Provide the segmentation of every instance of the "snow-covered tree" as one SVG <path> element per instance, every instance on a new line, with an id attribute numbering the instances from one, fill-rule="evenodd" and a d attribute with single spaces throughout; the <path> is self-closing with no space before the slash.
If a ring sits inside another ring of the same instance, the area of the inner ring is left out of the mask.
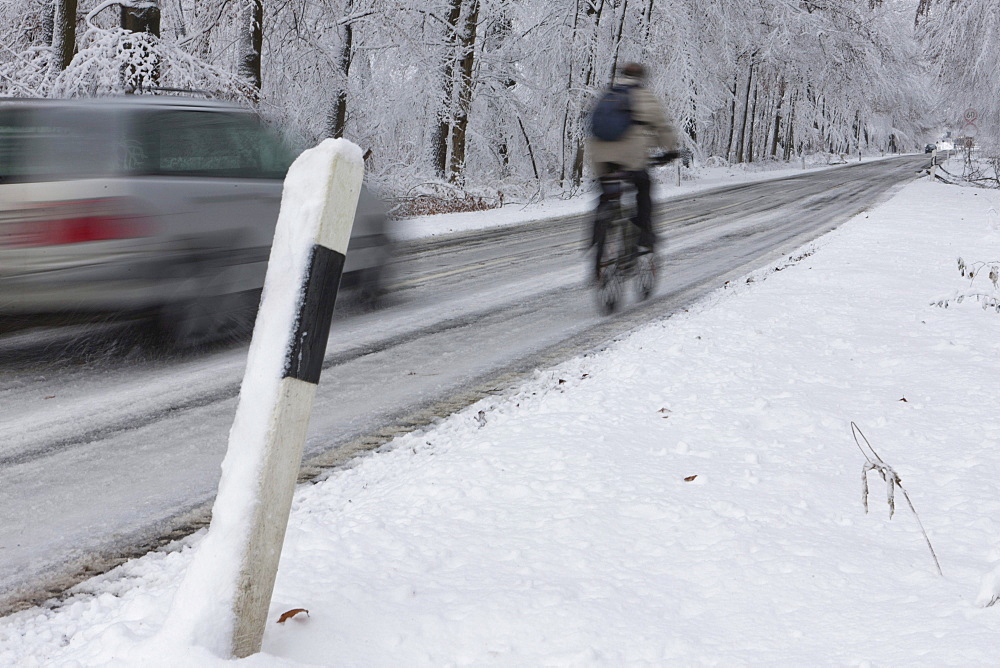
<path id="1" fill-rule="evenodd" d="M 1000 119 L 1000 78 L 996 75 L 1000 67 L 1000 52 L 995 41 L 1000 33 L 1000 12 L 994 0 L 965 0 L 961 1 L 921 0 L 917 14 L 917 20 L 926 50 L 927 59 L 935 76 L 936 87 L 941 93 L 939 112 L 946 123 L 959 130 L 961 125 L 963 111 L 970 107 L 977 110 L 976 125 L 983 139 L 996 141 Z"/>
<path id="2" fill-rule="evenodd" d="M 791 158 L 804 153 L 915 148 L 930 124 L 925 69 L 914 39 L 914 12 L 922 8 L 918 30 L 928 36 L 938 75 L 951 86 L 992 96 L 980 105 L 985 109 L 1000 93 L 993 73 L 998 61 L 987 40 L 998 19 L 985 0 L 942 1 L 932 0 L 525 0 L 292 0 L 276 4 L 255 0 L 75 0 L 4 0 L 0 0 L 0 34 L 9 48 L 0 55 L 0 93 L 11 95 L 104 95 L 162 87 L 197 89 L 253 106 L 309 143 L 326 136 L 347 136 L 370 152 L 369 177 L 402 192 L 425 181 L 473 188 L 491 186 L 528 196 L 556 188 L 568 193 L 587 183 L 586 116 L 596 97 L 622 63 L 640 60 L 650 71 L 649 86 L 664 101 L 685 143 L 701 155 L 741 162 Z M 957 43 L 975 43 L 972 53 L 959 53 Z"/>

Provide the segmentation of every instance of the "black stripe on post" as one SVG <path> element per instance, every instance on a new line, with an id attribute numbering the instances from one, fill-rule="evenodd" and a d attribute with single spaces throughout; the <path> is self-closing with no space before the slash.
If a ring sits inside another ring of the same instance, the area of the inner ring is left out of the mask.
<path id="1" fill-rule="evenodd" d="M 336 298 L 346 256 L 320 245 L 313 245 L 304 293 L 298 316 L 292 341 L 286 357 L 283 375 L 315 384 L 319 381 Z"/>

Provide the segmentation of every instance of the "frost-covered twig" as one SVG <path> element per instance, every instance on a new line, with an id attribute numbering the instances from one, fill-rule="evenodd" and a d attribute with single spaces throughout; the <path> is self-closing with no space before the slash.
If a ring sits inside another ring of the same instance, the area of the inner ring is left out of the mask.
<path id="1" fill-rule="evenodd" d="M 1000 278 L 1000 261 L 978 261 L 967 264 L 960 256 L 957 261 L 958 268 L 961 275 L 968 278 L 971 286 L 975 280 L 988 270 L 988 278 L 994 288 L 992 293 L 977 291 L 957 292 L 951 297 L 943 298 L 931 303 L 931 305 L 947 308 L 953 303 L 960 304 L 967 298 L 978 301 L 984 310 L 993 309 L 1000 313 Z"/>
<path id="2" fill-rule="evenodd" d="M 866 462 L 862 470 L 863 483 L 862 488 L 862 500 L 867 514 L 868 510 L 868 471 L 876 470 L 887 484 L 887 500 L 890 512 L 890 520 L 895 511 L 894 491 L 895 487 L 899 487 L 916 520 L 930 551 L 939 575 L 943 575 L 939 561 L 920 518 L 906 490 L 902 486 L 900 477 L 891 466 L 885 463 L 872 447 L 855 422 L 851 423 L 853 437 L 859 449 L 866 458 Z M 859 437 L 864 441 L 865 447 L 862 447 Z"/>
<path id="3" fill-rule="evenodd" d="M 988 277 L 995 288 L 998 288 L 998 280 L 1000 280 L 1000 261 L 976 261 L 968 265 L 960 256 L 957 261 L 958 267 L 961 275 L 969 278 L 971 284 L 980 274 L 984 269 L 989 269 Z"/>
<path id="4" fill-rule="evenodd" d="M 986 574 L 982 579 L 979 593 L 976 600 L 976 605 L 983 607 L 991 607 L 1000 601 L 1000 565 L 996 565 L 991 572 Z"/>
<path id="5" fill-rule="evenodd" d="M 951 184 L 962 185 L 964 184 L 981 188 L 1000 189 L 1000 172 L 998 168 L 1000 164 L 1000 158 L 991 156 L 984 159 L 972 158 L 969 153 L 963 163 L 963 173 L 960 175 L 949 172 L 942 164 L 937 166 L 937 179 Z"/>

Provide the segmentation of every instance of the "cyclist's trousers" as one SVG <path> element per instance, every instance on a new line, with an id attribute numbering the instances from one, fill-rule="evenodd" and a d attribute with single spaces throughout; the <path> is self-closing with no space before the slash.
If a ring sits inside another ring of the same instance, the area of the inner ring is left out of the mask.
<path id="1" fill-rule="evenodd" d="M 638 244 L 653 249 L 655 244 L 655 235 L 652 227 L 651 214 L 652 216 L 651 183 L 648 172 L 644 170 L 622 172 L 627 179 L 636 189 L 636 214 L 632 221 L 640 230 L 640 234 Z M 599 180 L 601 187 L 601 193 L 599 207 L 605 206 L 620 196 L 620 182 L 616 179 L 608 179 L 603 177 Z M 603 239 L 603 230 L 598 231 L 595 226 L 594 242 L 598 242 L 598 234 Z M 599 225 L 599 221 L 595 219 L 595 225 Z"/>

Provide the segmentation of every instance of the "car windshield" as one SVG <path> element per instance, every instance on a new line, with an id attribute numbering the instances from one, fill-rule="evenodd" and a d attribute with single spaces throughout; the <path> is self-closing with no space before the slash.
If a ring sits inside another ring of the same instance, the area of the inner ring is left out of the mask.
<path id="1" fill-rule="evenodd" d="M 16 103 L 0 108 L 0 182 L 73 179 L 114 175 L 156 175 L 283 179 L 295 153 L 252 114 L 217 110 L 181 109 L 162 110 L 121 107 L 49 106 Z"/>
<path id="2" fill-rule="evenodd" d="M 0 110 L 0 180 L 6 181 L 45 180 L 103 175 L 113 172 L 120 161 L 117 155 L 122 145 L 122 136 L 114 114 L 101 114 L 93 110 L 10 106 Z"/>
<path id="3" fill-rule="evenodd" d="M 239 178 L 283 178 L 293 158 L 291 150 L 251 114 L 192 110 L 172 110 L 147 113 L 140 122 L 137 143 L 129 153 L 126 171 L 148 175 L 201 176 Z"/>

